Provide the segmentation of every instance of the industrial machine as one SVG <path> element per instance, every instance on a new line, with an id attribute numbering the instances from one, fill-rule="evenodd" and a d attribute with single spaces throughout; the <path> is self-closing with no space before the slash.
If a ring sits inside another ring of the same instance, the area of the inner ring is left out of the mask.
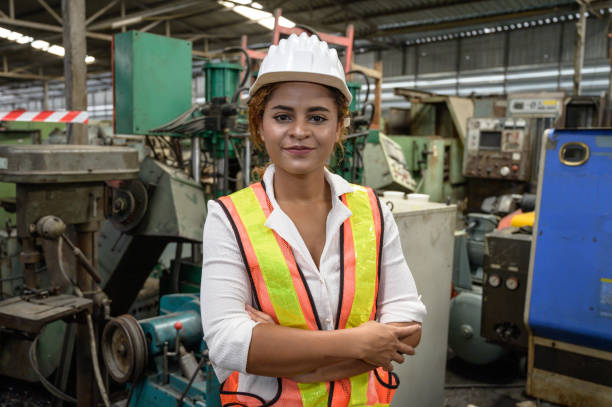
<path id="1" fill-rule="evenodd" d="M 532 244 L 525 319 L 530 331 L 527 393 L 535 397 L 570 406 L 612 406 L 612 258 L 609 253 L 612 246 L 611 208 L 612 192 L 612 129 L 591 129 L 587 130 L 553 130 L 546 132 L 542 149 L 542 164 L 540 168 L 540 184 L 538 189 L 534 238 Z"/>
<path id="2" fill-rule="evenodd" d="M 405 157 L 401 147 L 398 143 L 381 133 L 377 132 L 368 140 L 376 139 L 376 143 L 368 142 L 363 151 L 364 162 L 367 164 L 364 170 L 364 181 L 366 185 L 376 189 L 401 190 L 413 192 L 417 185 L 409 171 Z"/>
<path id="3" fill-rule="evenodd" d="M 208 351 L 204 342 L 201 321 L 199 296 L 190 294 L 173 294 L 160 297 L 160 316 L 137 321 L 132 315 L 125 314 L 112 319 L 105 327 L 102 335 L 101 346 L 104 364 L 113 380 L 119 383 L 128 383 L 130 389 L 126 406 L 160 406 L 176 405 L 220 407 L 219 384 L 208 358 Z"/>
<path id="4" fill-rule="evenodd" d="M 480 335 L 489 341 L 503 345 L 526 350 L 527 346 L 528 333 L 523 320 L 528 275 L 531 244 L 531 233 L 514 228 L 508 228 L 501 230 L 496 230 L 486 235 L 486 248 L 484 258 L 484 272 L 482 288 L 482 303 L 481 328 Z"/>
<path id="5" fill-rule="evenodd" d="M 423 92 L 396 87 L 395 94 L 405 97 L 411 104 L 411 110 L 395 116 L 388 127 L 388 137 L 400 146 L 406 168 L 415 182 L 415 186 L 408 190 L 429 195 L 431 200 L 437 202 L 456 202 L 463 199 L 464 193 L 463 187 L 465 180 L 461 172 L 466 121 L 473 113 L 473 103 L 469 99 L 445 96 L 437 96 Z M 366 160 L 366 173 L 374 173 L 382 171 L 377 167 L 368 170 L 369 165 L 379 166 L 378 162 Z M 379 140 L 375 137 L 368 137 L 368 143 L 376 144 Z M 372 151 L 374 146 L 367 145 L 366 149 Z M 366 175 L 366 184 L 371 186 L 370 181 Z M 392 189 L 391 185 L 384 189 Z M 382 153 L 387 153 L 384 148 Z"/>
<path id="6" fill-rule="evenodd" d="M 530 173 L 530 142 L 526 127 L 528 123 L 523 119 L 477 119 L 473 118 L 468 120 L 467 143 L 466 142 L 463 173 L 467 177 L 471 177 L 520 181 L 528 181 Z"/>
<path id="7" fill-rule="evenodd" d="M 477 115 L 468 122 L 467 138 L 463 166 L 463 175 L 467 178 L 466 191 L 468 211 L 477 211 L 485 198 L 489 196 L 511 194 L 535 193 L 537 187 L 539 154 L 543 132 L 553 127 L 555 122 L 562 114 L 564 93 L 560 92 L 544 92 L 540 93 L 514 93 L 504 99 L 494 98 L 477 100 Z M 495 116 L 481 115 L 490 112 Z M 505 109 L 500 108 L 503 102 Z"/>
<path id="8" fill-rule="evenodd" d="M 91 146 L 35 145 L 11 146 L 0 146 L 1 162 L 0 181 L 16 183 L 16 229 L 7 228 L 7 259 L 11 264 L 7 271 L 11 274 L 8 294 L 2 286 L 4 300 L 0 302 L 1 373 L 27 380 L 39 380 L 52 392 L 67 401 L 76 401 L 64 393 L 72 356 L 72 345 L 76 342 L 76 392 L 80 403 L 92 404 L 98 393 L 107 401 L 97 360 L 95 325 L 100 325 L 108 314 L 109 299 L 97 288 L 101 280 L 96 266 L 97 252 L 96 241 L 100 222 L 111 213 L 115 197 L 105 182 L 111 180 L 135 179 L 138 170 L 137 151 L 130 148 Z M 45 379 L 53 370 L 57 370 L 55 386 Z M 72 329 L 67 329 L 63 322 L 77 322 L 76 338 Z M 20 251 L 21 268 L 10 254 Z M 56 354 L 54 359 L 40 352 Z M 39 364 L 39 356 L 46 360 Z"/>

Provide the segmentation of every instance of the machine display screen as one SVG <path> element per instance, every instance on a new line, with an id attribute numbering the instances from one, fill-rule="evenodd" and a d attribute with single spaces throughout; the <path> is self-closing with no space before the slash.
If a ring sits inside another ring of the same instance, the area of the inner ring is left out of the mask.
<path id="1" fill-rule="evenodd" d="M 501 145 L 502 134 L 501 131 L 481 131 L 480 134 L 479 148 L 484 149 L 496 150 L 500 149 Z"/>

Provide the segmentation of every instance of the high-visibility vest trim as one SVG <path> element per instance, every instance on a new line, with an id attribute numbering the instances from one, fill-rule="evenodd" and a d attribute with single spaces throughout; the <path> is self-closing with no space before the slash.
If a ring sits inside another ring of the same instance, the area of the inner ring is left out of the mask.
<path id="1" fill-rule="evenodd" d="M 265 184 L 261 182 L 217 200 L 230 221 L 245 265 L 253 293 L 256 307 L 272 317 L 279 324 L 295 328 L 315 330 L 322 329 L 314 301 L 304 275 L 298 266 L 290 246 L 275 232 L 264 225 L 273 209 L 265 190 Z M 355 327 L 375 318 L 381 262 L 384 225 L 380 202 L 371 189 L 354 185 L 354 192 L 342 195 L 340 199 L 353 213 L 340 227 L 340 286 L 338 310 L 335 325 L 336 329 Z M 222 406 L 262 407 L 275 405 L 279 407 L 292 406 L 312 407 L 382 406 L 388 405 L 399 382 L 397 375 L 378 369 L 353 377 L 326 383 L 298 383 L 286 378 L 278 378 L 278 391 L 274 398 L 267 402 L 257 395 L 238 391 L 239 373 L 235 371 L 221 386 Z M 386 383 L 381 376 L 386 376 Z"/>

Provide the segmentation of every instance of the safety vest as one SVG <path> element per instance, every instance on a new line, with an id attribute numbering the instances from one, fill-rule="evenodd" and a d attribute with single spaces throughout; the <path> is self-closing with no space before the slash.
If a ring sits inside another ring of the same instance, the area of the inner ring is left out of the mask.
<path id="1" fill-rule="evenodd" d="M 260 182 L 218 200 L 229 219 L 236 236 L 254 295 L 255 307 L 270 315 L 277 324 L 295 328 L 317 330 L 322 329 L 314 303 L 303 273 L 297 264 L 289 244 L 275 232 L 264 225 L 273 208 L 265 191 L 265 185 Z M 354 191 L 341 196 L 342 201 L 353 213 L 343 224 L 340 231 L 340 279 L 339 308 L 335 324 L 336 329 L 353 328 L 375 318 L 384 225 L 379 200 L 370 188 L 353 185 Z M 236 406 L 253 407 L 273 406 L 278 407 L 309 407 L 388 406 L 399 383 L 398 375 L 378 369 L 339 381 L 316 383 L 299 383 L 287 378 L 278 378 L 278 392 L 272 400 L 266 401 L 254 394 L 238 391 L 239 373 L 235 371 L 221 386 L 221 400 L 224 407 Z"/>

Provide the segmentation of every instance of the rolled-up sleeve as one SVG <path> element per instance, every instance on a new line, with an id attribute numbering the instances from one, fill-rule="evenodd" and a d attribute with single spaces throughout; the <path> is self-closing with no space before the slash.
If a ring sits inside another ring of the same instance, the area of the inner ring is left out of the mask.
<path id="1" fill-rule="evenodd" d="M 245 312 L 245 303 L 252 304 L 252 293 L 237 241 L 229 220 L 220 205 L 214 201 L 208 201 L 208 212 L 203 233 L 203 260 L 201 286 L 201 312 L 204 337 L 209 350 L 209 356 L 218 378 L 222 383 L 234 371 L 246 373 L 247 359 L 253 327 L 257 324 Z"/>
<path id="2" fill-rule="evenodd" d="M 387 206 L 381 203 L 384 223 L 383 250 L 381 266 L 381 278 L 377 303 L 377 313 L 379 322 L 383 323 L 398 322 L 422 322 L 426 312 L 426 307 L 420 299 L 414 279 L 404 257 L 397 225 L 391 212 Z"/>

